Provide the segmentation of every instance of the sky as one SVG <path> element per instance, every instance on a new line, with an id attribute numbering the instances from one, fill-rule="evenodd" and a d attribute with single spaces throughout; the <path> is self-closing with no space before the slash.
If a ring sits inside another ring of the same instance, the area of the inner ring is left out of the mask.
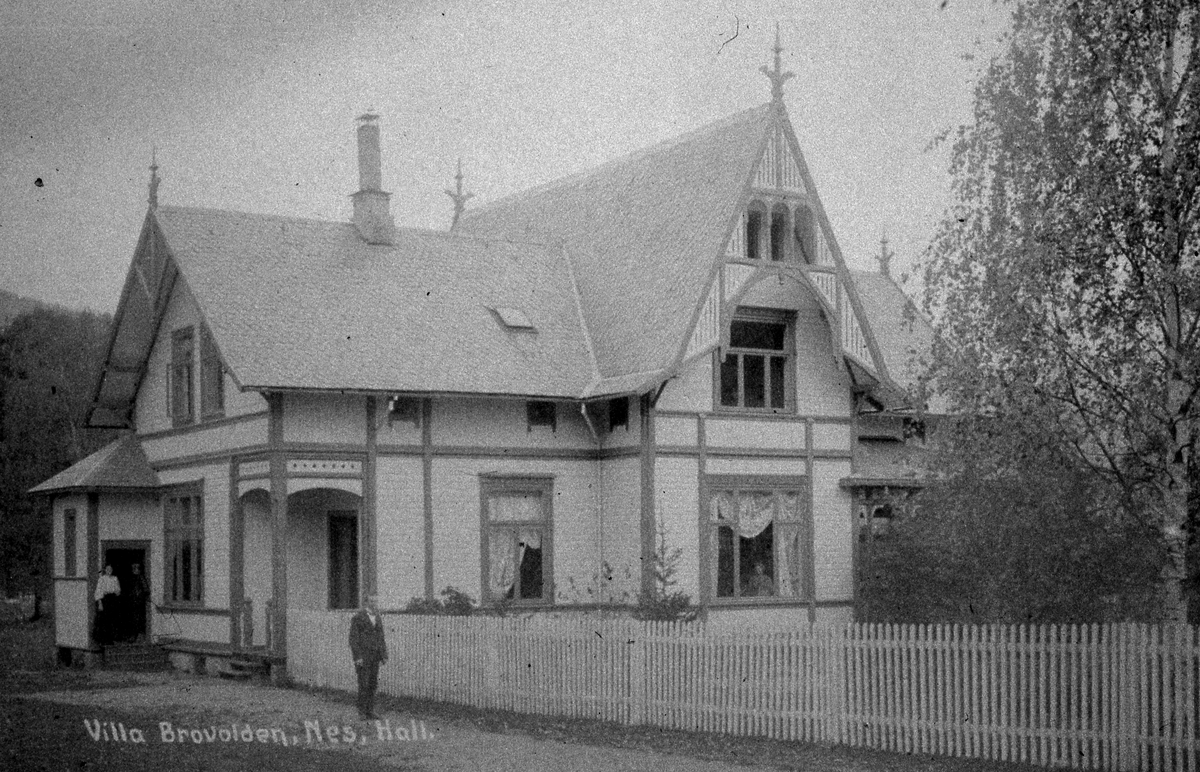
<path id="1" fill-rule="evenodd" d="M 973 85 L 1004 27 L 1003 13 L 989 0 L 732 0 L 449 2 L 364 0 L 177 0 L 8 0 L 0 6 L 0 288 L 39 300 L 98 311 L 114 311 L 145 213 L 152 152 L 160 167 L 159 203 L 349 221 L 351 195 L 357 188 L 354 119 L 369 109 L 381 114 L 384 182 L 398 226 L 448 228 L 453 205 L 445 193 L 461 157 L 471 206 L 580 171 L 770 100 L 770 86 L 758 67 L 771 64 L 776 22 L 780 27 L 784 67 L 797 75 L 785 86 L 785 103 L 840 247 L 851 268 L 873 270 L 884 232 L 894 253 L 893 274 L 906 273 L 925 249 L 949 200 L 948 142 L 929 148 L 934 138 L 970 120 Z"/>

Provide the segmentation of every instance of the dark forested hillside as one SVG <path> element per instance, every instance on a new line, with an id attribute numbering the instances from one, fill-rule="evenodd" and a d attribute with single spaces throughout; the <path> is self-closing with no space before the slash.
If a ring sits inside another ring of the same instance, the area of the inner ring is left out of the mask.
<path id="1" fill-rule="evenodd" d="M 26 491 L 114 439 L 112 433 L 83 430 L 82 425 L 107 342 L 111 316 L 47 307 L 4 292 L 0 299 L 0 592 L 7 594 L 31 590 L 47 591 L 49 584 L 49 546 L 51 537 L 48 502 L 29 497 Z M 9 318 L 4 315 L 17 308 L 23 309 Z"/>

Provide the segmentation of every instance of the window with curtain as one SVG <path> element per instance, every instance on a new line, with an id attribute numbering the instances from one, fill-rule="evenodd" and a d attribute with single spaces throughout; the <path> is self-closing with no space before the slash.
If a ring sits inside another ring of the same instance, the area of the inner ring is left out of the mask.
<path id="1" fill-rule="evenodd" d="M 750 478 L 710 478 L 707 488 L 708 524 L 710 547 L 711 585 L 715 599 L 768 598 L 807 600 L 810 596 L 808 559 L 810 536 L 807 483 L 803 477 L 773 480 Z"/>
<path id="2" fill-rule="evenodd" d="M 485 597 L 491 602 L 542 603 L 552 601 L 551 576 L 552 481 L 548 478 L 484 477 L 481 487 Z"/>
<path id="3" fill-rule="evenodd" d="M 169 493 L 164 497 L 164 554 L 166 599 L 168 603 L 199 604 L 203 601 L 203 535 L 204 525 L 202 495 L 198 486 L 189 486 Z"/>

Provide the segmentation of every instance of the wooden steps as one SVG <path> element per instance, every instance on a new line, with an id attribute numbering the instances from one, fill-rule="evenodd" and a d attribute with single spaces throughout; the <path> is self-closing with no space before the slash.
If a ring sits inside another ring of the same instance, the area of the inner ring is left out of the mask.
<path id="1" fill-rule="evenodd" d="M 158 646 L 150 643 L 117 643 L 103 646 L 103 666 L 107 669 L 139 671 L 153 671 L 170 669 L 170 664 L 165 650 Z"/>

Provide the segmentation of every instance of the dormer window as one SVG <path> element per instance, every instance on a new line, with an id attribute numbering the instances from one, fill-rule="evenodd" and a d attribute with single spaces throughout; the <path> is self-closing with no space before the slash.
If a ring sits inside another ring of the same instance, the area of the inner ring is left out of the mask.
<path id="1" fill-rule="evenodd" d="M 192 423 L 195 417 L 194 390 L 194 337 L 193 328 L 189 326 L 172 332 L 171 365 L 169 375 L 169 398 L 170 412 L 174 426 L 178 426 Z"/>

